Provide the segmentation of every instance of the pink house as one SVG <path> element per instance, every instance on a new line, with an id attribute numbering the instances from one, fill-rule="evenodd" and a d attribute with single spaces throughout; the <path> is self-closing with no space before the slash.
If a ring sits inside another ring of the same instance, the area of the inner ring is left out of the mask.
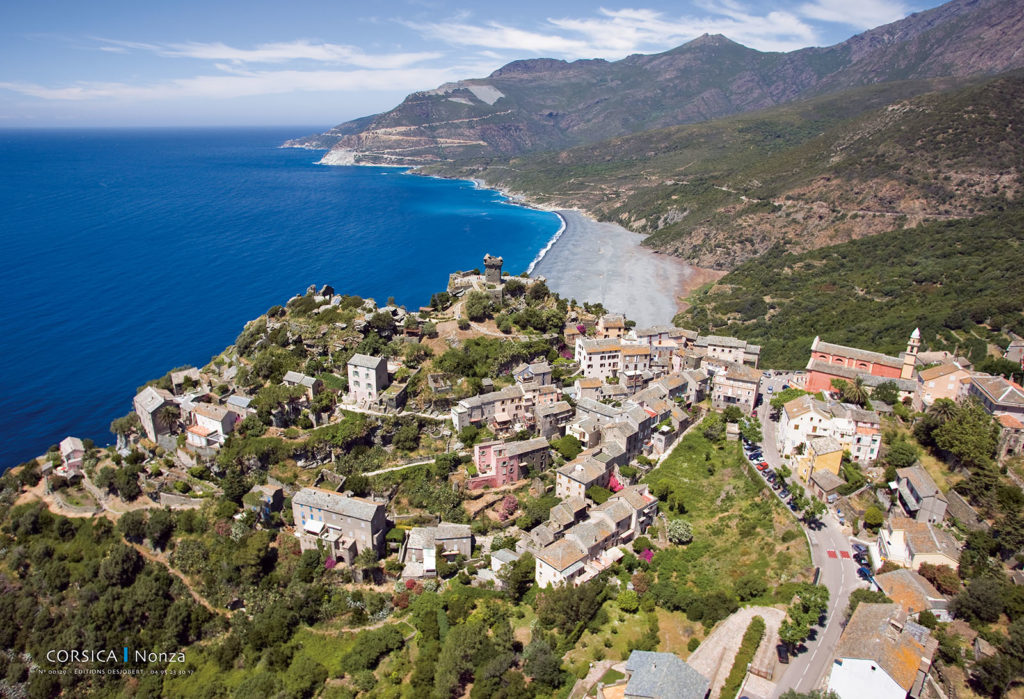
<path id="1" fill-rule="evenodd" d="M 541 437 L 528 440 L 512 442 L 491 441 L 479 444 L 474 447 L 474 464 L 478 471 L 478 476 L 471 478 L 468 485 L 470 489 L 507 485 L 521 479 L 529 466 L 534 466 L 538 471 L 547 468 L 550 459 L 548 442 Z"/>

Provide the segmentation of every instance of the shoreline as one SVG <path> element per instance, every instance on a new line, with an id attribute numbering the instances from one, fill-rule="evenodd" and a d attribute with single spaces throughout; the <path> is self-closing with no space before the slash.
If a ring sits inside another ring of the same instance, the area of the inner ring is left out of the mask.
<path id="1" fill-rule="evenodd" d="M 599 221 L 580 209 L 557 208 L 531 201 L 524 195 L 493 185 L 480 178 L 447 177 L 419 172 L 419 166 L 385 166 L 325 158 L 316 163 L 329 166 L 405 167 L 405 174 L 468 182 L 475 188 L 495 191 L 511 205 L 555 214 L 562 221 L 559 228 L 537 254 L 525 271 L 528 276 L 543 276 L 552 290 L 564 297 L 582 302 L 600 303 L 610 312 L 622 313 L 642 326 L 672 324 L 673 317 L 687 308 L 686 298 L 698 288 L 723 276 L 726 272 L 692 265 L 679 258 L 641 246 L 645 236 L 613 223 Z"/>

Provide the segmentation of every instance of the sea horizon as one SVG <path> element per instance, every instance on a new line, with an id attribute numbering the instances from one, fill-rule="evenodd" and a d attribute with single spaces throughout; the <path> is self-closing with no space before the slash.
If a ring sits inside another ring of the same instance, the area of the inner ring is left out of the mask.
<path id="1" fill-rule="evenodd" d="M 201 366 L 233 342 L 245 323 L 314 284 L 384 302 L 390 296 L 410 308 L 428 303 L 431 293 L 445 290 L 449 272 L 480 266 L 484 252 L 504 256 L 509 273 L 527 272 L 565 224 L 559 215 L 530 208 L 471 181 L 415 176 L 408 169 L 316 165 L 320 151 L 279 147 L 287 139 L 313 132 L 317 127 L 7 127 L 0 129 L 0 152 L 7 163 L 0 184 L 6 252 L 0 286 L 9 309 L 9 329 L 0 343 L 7 359 L 2 370 L 6 390 L 0 398 L 0 471 L 40 454 L 68 434 L 110 444 L 109 421 L 128 412 L 137 387 L 181 365 Z"/>

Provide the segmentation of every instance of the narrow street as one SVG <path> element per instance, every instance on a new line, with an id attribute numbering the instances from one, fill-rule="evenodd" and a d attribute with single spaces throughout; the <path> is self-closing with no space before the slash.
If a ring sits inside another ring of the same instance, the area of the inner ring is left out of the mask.
<path id="1" fill-rule="evenodd" d="M 827 620 L 823 629 L 817 628 L 817 637 L 807 641 L 805 650 L 791 657 L 790 662 L 777 680 L 776 697 L 791 689 L 801 692 L 809 692 L 820 687 L 832 664 L 842 631 L 843 618 L 851 591 L 866 586 L 856 575 L 857 563 L 843 555 L 850 553 L 850 542 L 831 510 L 822 517 L 820 527 L 816 529 L 805 528 L 810 548 L 812 562 L 820 571 L 819 583 L 825 585 L 830 593 Z M 763 383 L 764 400 L 757 413 L 762 425 L 764 459 L 773 470 L 784 464 L 776 446 L 776 430 L 778 423 L 770 420 L 770 399 L 791 380 L 791 375 L 777 374 Z M 766 391 L 770 385 L 772 393 Z"/>

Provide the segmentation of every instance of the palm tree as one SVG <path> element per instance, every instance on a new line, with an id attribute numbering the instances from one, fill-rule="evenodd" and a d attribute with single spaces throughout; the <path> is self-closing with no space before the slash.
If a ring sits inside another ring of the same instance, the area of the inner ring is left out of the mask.
<path id="1" fill-rule="evenodd" d="M 842 388 L 842 398 L 848 402 L 862 406 L 868 401 L 868 392 L 862 377 L 857 376 L 852 383 L 848 381 Z"/>
<path id="2" fill-rule="evenodd" d="M 159 423 L 167 428 L 171 432 L 175 431 L 174 427 L 180 417 L 180 406 L 169 403 L 160 407 L 157 411 L 156 416 Z"/>
<path id="3" fill-rule="evenodd" d="M 934 419 L 937 424 L 944 424 L 954 417 L 959 407 L 951 399 L 942 399 L 938 399 L 927 409 L 927 414 Z"/>

